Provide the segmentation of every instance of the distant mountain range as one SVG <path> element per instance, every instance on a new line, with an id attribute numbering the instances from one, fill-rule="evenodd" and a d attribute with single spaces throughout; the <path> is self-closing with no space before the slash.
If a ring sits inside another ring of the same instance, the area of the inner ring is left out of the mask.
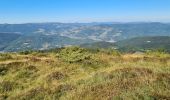
<path id="1" fill-rule="evenodd" d="M 59 47 L 66 46 L 74 45 L 89 44 L 98 42 L 99 44 L 104 42 L 107 43 L 105 46 L 112 45 L 112 43 L 123 40 L 137 37 L 158 36 L 170 36 L 170 24 L 168 23 L 158 23 L 155 22 L 151 23 L 39 23 L 17 24 L 0 24 L 0 51 L 18 51 L 32 49 L 43 49 Z"/>

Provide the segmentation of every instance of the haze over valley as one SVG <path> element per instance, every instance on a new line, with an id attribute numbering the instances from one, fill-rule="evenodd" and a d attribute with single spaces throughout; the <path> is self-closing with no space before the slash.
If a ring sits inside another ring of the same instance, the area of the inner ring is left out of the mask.
<path id="1" fill-rule="evenodd" d="M 0 50 L 3 51 L 13 51 L 34 50 L 42 50 L 46 49 L 63 47 L 72 45 L 76 46 L 89 43 L 100 42 L 106 42 L 113 43 L 113 44 L 118 41 L 129 39 L 137 37 L 158 36 L 170 36 L 170 24 L 168 23 L 162 23 L 154 22 L 148 23 L 144 22 L 138 23 L 113 23 L 109 22 L 111 23 L 39 23 L 17 24 L 0 24 L 0 35 L 1 39 L 0 44 Z M 147 40 L 151 42 L 153 41 L 149 40 Z"/>

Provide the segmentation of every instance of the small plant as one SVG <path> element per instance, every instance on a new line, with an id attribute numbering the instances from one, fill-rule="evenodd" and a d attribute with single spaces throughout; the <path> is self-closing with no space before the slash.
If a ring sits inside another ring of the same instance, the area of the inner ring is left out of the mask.
<path id="1" fill-rule="evenodd" d="M 91 56 L 89 52 L 85 49 L 77 47 L 70 47 L 66 48 L 62 50 L 61 51 L 59 54 L 59 58 L 60 58 L 65 61 L 70 63 L 79 62 L 83 61 L 84 60 L 90 59 L 90 55 Z"/>

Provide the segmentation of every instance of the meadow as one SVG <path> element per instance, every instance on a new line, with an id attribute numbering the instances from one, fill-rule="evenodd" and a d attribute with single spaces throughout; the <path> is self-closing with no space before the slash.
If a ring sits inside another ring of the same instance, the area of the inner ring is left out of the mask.
<path id="1" fill-rule="evenodd" d="M 143 53 L 121 53 L 117 51 L 113 50 L 93 50 L 85 49 L 77 47 L 68 47 L 66 48 L 56 49 L 49 51 L 28 51 L 13 53 L 0 53 L 0 100 L 170 100 L 170 54 L 163 52 L 155 51 Z"/>

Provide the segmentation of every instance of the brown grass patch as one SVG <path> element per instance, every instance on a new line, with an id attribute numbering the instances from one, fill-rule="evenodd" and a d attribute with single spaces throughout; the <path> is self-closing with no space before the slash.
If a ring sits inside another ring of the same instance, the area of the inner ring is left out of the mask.
<path id="1" fill-rule="evenodd" d="M 57 72 L 54 72 L 48 75 L 47 78 L 49 80 L 60 80 L 66 77 L 66 75 L 60 72 L 56 71 Z"/>

